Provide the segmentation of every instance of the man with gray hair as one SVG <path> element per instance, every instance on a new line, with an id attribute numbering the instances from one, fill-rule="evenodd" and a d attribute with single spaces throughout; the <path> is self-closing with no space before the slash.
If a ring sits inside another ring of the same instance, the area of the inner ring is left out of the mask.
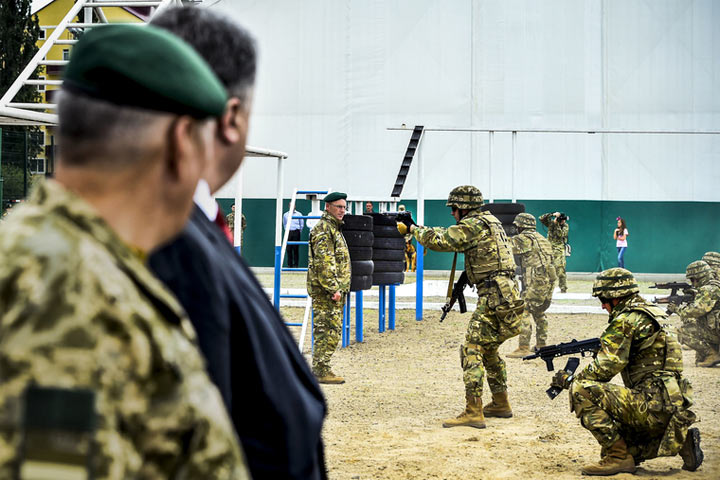
<path id="1" fill-rule="evenodd" d="M 173 35 L 151 26 L 99 26 L 83 34 L 73 50 L 59 98 L 59 156 L 55 179 L 41 183 L 4 223 L 0 244 L 0 478 L 57 478 L 61 471 L 76 478 L 250 478 L 243 456 L 218 392 L 205 371 L 194 330 L 179 303 L 145 266 L 146 253 L 178 234 L 189 216 L 194 188 L 212 154 L 216 123 L 213 119 L 222 115 L 228 98 L 220 82 L 193 49 Z"/>
<path id="2" fill-rule="evenodd" d="M 188 224 L 179 237 L 153 254 L 149 265 L 181 301 L 198 333 L 200 347 L 207 360 L 210 376 L 220 389 L 246 454 L 251 474 L 256 478 L 317 479 L 326 477 L 321 431 L 326 409 L 322 392 L 278 312 L 272 305 L 247 265 L 237 253 L 214 221 L 219 214 L 217 204 L 211 194 L 224 185 L 238 168 L 244 155 L 255 72 L 255 45 L 248 31 L 208 9 L 187 7 L 167 10 L 154 18 L 152 24 L 176 34 L 195 48 L 217 74 L 229 94 L 225 115 L 218 121 L 214 156 L 205 170 L 195 195 L 195 206 Z"/>

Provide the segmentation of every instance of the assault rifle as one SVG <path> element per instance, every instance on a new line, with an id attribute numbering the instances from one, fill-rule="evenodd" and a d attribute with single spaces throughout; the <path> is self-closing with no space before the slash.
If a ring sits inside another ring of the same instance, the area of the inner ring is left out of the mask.
<path id="1" fill-rule="evenodd" d="M 661 297 L 655 297 L 652 302 L 659 304 L 666 304 L 673 303 L 677 305 L 692 302 L 695 296 L 695 291 L 690 284 L 683 282 L 669 282 L 665 283 L 657 283 L 648 288 L 667 289 L 671 290 L 671 294 L 669 296 Z M 683 289 L 683 294 L 678 294 L 678 290 Z"/>
<path id="2" fill-rule="evenodd" d="M 465 271 L 463 271 L 457 281 L 454 285 L 449 299 L 441 309 L 443 311 L 439 321 L 442 322 L 448 313 L 453 307 L 456 302 L 458 302 L 460 313 L 466 313 L 467 311 L 466 300 L 464 294 L 464 289 L 469 283 L 467 275 Z"/>
<path id="3" fill-rule="evenodd" d="M 595 357 L 601 345 L 598 337 L 589 339 L 578 341 L 574 339 L 570 342 L 542 347 L 533 354 L 523 357 L 523 360 L 529 360 L 537 358 L 541 358 L 546 364 L 548 371 L 554 371 L 553 358 L 561 356 L 570 355 L 578 353 L 582 356 L 587 356 L 586 353 Z M 575 358 L 569 358 L 564 370 L 570 374 L 574 373 L 579 364 L 579 359 Z M 552 400 L 562 391 L 557 387 L 551 386 L 546 392 Z"/>

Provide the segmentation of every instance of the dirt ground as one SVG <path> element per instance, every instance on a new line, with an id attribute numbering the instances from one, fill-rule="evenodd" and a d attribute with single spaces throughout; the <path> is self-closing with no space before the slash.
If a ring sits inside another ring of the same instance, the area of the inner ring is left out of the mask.
<path id="1" fill-rule="evenodd" d="M 324 431 L 328 469 L 331 479 L 580 479 L 580 466 L 599 460 L 599 446 L 569 409 L 566 391 L 552 401 L 544 394 L 552 375 L 541 360 L 506 359 L 510 397 L 515 417 L 508 419 L 487 418 L 487 429 L 465 427 L 441 428 L 442 419 L 456 416 L 464 407 L 464 394 L 458 350 L 470 315 L 451 312 L 443 323 L 438 322 L 439 312 L 429 311 L 421 323 L 414 320 L 414 311 L 399 311 L 396 330 L 378 334 L 377 310 L 365 310 L 365 343 L 354 343 L 354 321 L 351 346 L 337 351 L 333 358 L 333 370 L 347 379 L 345 385 L 323 385 L 329 409 Z M 696 473 L 681 471 L 682 461 L 680 456 L 650 460 L 638 467 L 636 476 L 644 478 L 720 479 L 720 394 L 720 368 L 706 369 L 694 367 L 694 352 L 684 350 L 685 372 L 693 384 L 696 403 L 693 409 L 699 417 L 705 461 Z M 549 315 L 549 343 L 600 336 L 607 321 L 606 315 Z M 282 308 L 287 319 L 302 317 L 302 308 Z M 501 354 L 507 354 L 517 347 L 515 337 L 501 346 Z M 612 478 L 622 479 L 635 478 L 627 473 Z M 564 366 L 565 359 L 557 359 L 556 368 Z M 484 401 L 490 397 L 487 383 Z M 581 368 L 590 360 L 584 359 Z"/>

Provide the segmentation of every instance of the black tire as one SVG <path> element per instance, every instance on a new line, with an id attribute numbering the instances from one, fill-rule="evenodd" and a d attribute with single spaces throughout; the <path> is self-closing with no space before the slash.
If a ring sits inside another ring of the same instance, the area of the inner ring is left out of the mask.
<path id="1" fill-rule="evenodd" d="M 365 276 L 372 275 L 374 268 L 374 262 L 371 260 L 365 260 L 361 261 L 351 261 L 351 270 L 352 276 Z"/>
<path id="2" fill-rule="evenodd" d="M 372 277 L 372 285 L 379 285 L 402 284 L 404 281 L 404 273 L 400 272 L 383 272 L 379 273 L 374 273 Z"/>
<path id="3" fill-rule="evenodd" d="M 373 244 L 373 249 L 393 249 L 400 250 L 404 251 L 405 247 L 405 242 L 403 237 L 398 238 L 376 237 Z"/>
<path id="4" fill-rule="evenodd" d="M 358 261 L 373 260 L 373 251 L 372 247 L 349 247 L 350 258 L 353 262 Z"/>
<path id="5" fill-rule="evenodd" d="M 373 228 L 373 218 L 369 216 L 363 215 L 346 215 L 343 217 L 344 229 L 358 231 L 371 231 Z"/>
<path id="6" fill-rule="evenodd" d="M 397 228 L 397 223 L 392 226 L 381 225 L 377 225 L 373 227 L 373 233 L 375 237 L 394 238 L 400 238 L 404 236 L 400 233 Z"/>
<path id="7" fill-rule="evenodd" d="M 396 219 L 395 221 L 396 214 L 389 214 L 373 213 L 369 214 L 373 219 L 373 228 L 377 226 L 396 226 Z"/>
<path id="8" fill-rule="evenodd" d="M 372 247 L 374 242 L 374 237 L 373 233 L 368 231 L 364 231 L 344 230 L 342 233 L 345 238 L 348 247 Z"/>
<path id="9" fill-rule="evenodd" d="M 516 214 L 492 214 L 504 225 L 511 225 L 516 217 Z"/>
<path id="10" fill-rule="evenodd" d="M 374 272 L 403 272 L 405 268 L 404 261 L 394 261 L 378 260 L 374 260 Z"/>
<path id="11" fill-rule="evenodd" d="M 372 255 L 373 261 L 399 261 L 403 262 L 405 258 L 405 254 L 404 250 L 394 249 L 373 249 Z"/>
<path id="12" fill-rule="evenodd" d="M 372 282 L 373 278 L 372 275 L 353 275 L 351 278 L 350 292 L 351 291 L 367 290 L 371 288 L 373 284 Z"/>
<path id="13" fill-rule="evenodd" d="M 525 212 L 525 205 L 522 203 L 489 203 L 482 206 L 481 211 L 489 211 L 494 214 L 509 214 L 516 215 Z"/>

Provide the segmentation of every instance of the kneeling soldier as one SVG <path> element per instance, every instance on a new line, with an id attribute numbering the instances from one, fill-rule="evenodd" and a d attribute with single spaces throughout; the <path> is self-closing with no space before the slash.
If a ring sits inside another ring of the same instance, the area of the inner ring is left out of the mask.
<path id="1" fill-rule="evenodd" d="M 662 309 L 644 300 L 639 294 L 639 288 L 631 272 L 622 268 L 613 268 L 600 273 L 593 285 L 593 296 L 598 297 L 603 307 L 610 315 L 608 326 L 601 336 L 601 347 L 592 363 L 574 377 L 563 369 L 556 374 L 551 383 L 555 386 L 569 389 L 571 409 L 602 446 L 600 463 L 584 466 L 582 473 L 588 475 L 612 475 L 623 472 L 634 473 L 637 463 L 660 456 L 672 456 L 680 454 L 684 462 L 683 469 L 693 471 L 699 467 L 703 459 L 698 428 L 688 428 L 697 418 L 689 408 L 693 402 L 690 382 L 682 376 L 682 355 L 679 342 L 658 323 L 667 319 Z M 609 383 L 618 372 L 622 375 L 625 387 Z"/>

